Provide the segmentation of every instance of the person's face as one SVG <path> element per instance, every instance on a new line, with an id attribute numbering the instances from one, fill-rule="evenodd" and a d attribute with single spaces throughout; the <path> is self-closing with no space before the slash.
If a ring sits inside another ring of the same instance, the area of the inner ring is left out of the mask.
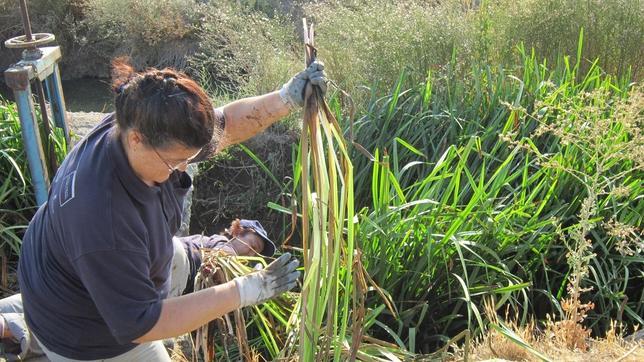
<path id="1" fill-rule="evenodd" d="M 264 239 L 252 230 L 248 229 L 244 229 L 237 237 L 233 237 L 229 242 L 230 247 L 232 247 L 237 255 L 252 256 L 257 254 L 261 252 L 264 248 Z"/>
<path id="2" fill-rule="evenodd" d="M 160 152 L 158 148 L 150 146 L 156 154 L 160 160 L 164 163 L 167 168 L 169 174 L 177 170 L 181 171 L 185 171 L 189 163 L 199 154 L 200 150 L 190 156 L 186 158 L 182 157 L 178 158 L 174 158 L 174 156 L 179 155 L 184 155 L 189 152 L 191 152 L 194 150 L 188 148 L 175 146 L 170 148 L 166 148 L 161 151 Z M 166 153 L 165 157 L 161 152 Z"/>
<path id="3" fill-rule="evenodd" d="M 139 178 L 150 186 L 166 181 L 172 172 L 176 170 L 185 171 L 187 166 L 199 153 L 201 149 L 189 148 L 177 143 L 161 148 L 153 147 L 144 143 L 141 134 L 134 130 L 130 130 L 127 135 L 128 149 L 128 157 L 131 166 Z"/>

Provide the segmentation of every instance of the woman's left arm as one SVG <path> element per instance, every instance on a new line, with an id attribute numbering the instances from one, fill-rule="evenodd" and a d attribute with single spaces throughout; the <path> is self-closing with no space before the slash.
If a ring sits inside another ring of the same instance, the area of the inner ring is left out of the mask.
<path id="1" fill-rule="evenodd" d="M 242 142 L 265 130 L 270 125 L 290 114 L 291 106 L 283 101 L 278 90 L 264 95 L 246 98 L 235 101 L 227 105 L 220 109 L 223 113 L 225 118 L 225 129 L 216 151 L 220 151 L 228 146 Z"/>
<path id="2" fill-rule="evenodd" d="M 231 103 L 218 110 L 224 113 L 225 121 L 225 128 L 220 142 L 217 147 L 218 152 L 229 146 L 242 142 L 250 138 L 264 130 L 269 126 L 289 114 L 292 109 L 302 107 L 304 103 L 304 89 L 309 82 L 313 85 L 318 86 L 324 96 L 326 92 L 326 75 L 324 71 L 324 65 L 318 61 L 314 61 L 304 70 L 295 75 L 278 91 L 259 96 L 246 98 Z"/>

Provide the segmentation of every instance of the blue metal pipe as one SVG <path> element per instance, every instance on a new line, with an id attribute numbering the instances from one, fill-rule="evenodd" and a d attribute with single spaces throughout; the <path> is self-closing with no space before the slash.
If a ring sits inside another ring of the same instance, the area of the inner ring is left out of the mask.
<path id="1" fill-rule="evenodd" d="M 31 174 L 32 183 L 35 191 L 36 201 L 39 206 L 45 203 L 48 198 L 49 180 L 40 134 L 31 94 L 31 90 L 29 86 L 24 90 L 18 90 L 14 89 L 14 95 L 18 109 L 22 132 L 22 136 Z"/>
<path id="2" fill-rule="evenodd" d="M 56 126 L 63 130 L 67 146 L 69 149 L 70 142 L 69 133 L 66 118 L 66 109 L 59 69 L 57 64 L 54 64 L 54 69 L 51 75 L 50 75 L 45 79 L 45 83 Z"/>
<path id="3" fill-rule="evenodd" d="M 13 89 L 22 129 L 23 146 L 26 152 L 37 204 L 42 205 L 47 202 L 50 180 L 41 138 L 39 124 L 35 115 L 35 110 L 31 93 L 30 81 L 35 79 L 40 82 L 44 81 L 47 89 L 47 95 L 51 103 L 56 125 L 63 129 L 67 143 L 69 148 L 69 134 L 66 122 L 66 115 L 61 80 L 57 62 L 61 58 L 60 47 L 44 47 L 38 49 L 39 56 L 34 58 L 24 57 L 21 61 L 4 71 L 5 81 L 9 87 Z M 42 84 L 38 84 L 40 91 Z M 41 100 L 45 96 L 40 94 Z M 45 108 L 40 111 L 46 112 Z"/>

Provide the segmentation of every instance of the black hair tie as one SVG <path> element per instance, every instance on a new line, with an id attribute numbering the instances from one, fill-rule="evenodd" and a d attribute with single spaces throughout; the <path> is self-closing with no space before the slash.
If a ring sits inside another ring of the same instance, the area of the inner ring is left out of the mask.
<path id="1" fill-rule="evenodd" d="M 122 84 L 117 88 L 116 93 L 120 95 L 121 94 L 124 92 L 128 85 L 128 83 L 124 83 Z"/>

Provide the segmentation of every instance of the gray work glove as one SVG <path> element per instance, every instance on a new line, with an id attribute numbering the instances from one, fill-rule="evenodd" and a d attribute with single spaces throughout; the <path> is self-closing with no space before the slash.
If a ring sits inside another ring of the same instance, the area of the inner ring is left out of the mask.
<path id="1" fill-rule="evenodd" d="M 244 276 L 238 277 L 234 279 L 240 295 L 240 308 L 247 306 L 259 304 L 275 297 L 295 287 L 298 278 L 300 274 L 296 269 L 300 262 L 296 259 L 291 260 L 291 253 L 285 253 L 270 264 L 264 269 L 256 271 Z"/>
<path id="2" fill-rule="evenodd" d="M 305 88 L 308 82 L 319 87 L 322 92 L 322 96 L 326 95 L 327 85 L 326 73 L 324 71 L 324 64 L 316 59 L 304 70 L 297 74 L 281 87 L 279 94 L 283 101 L 293 107 L 297 106 L 302 107 L 304 104 L 304 96 Z"/>

